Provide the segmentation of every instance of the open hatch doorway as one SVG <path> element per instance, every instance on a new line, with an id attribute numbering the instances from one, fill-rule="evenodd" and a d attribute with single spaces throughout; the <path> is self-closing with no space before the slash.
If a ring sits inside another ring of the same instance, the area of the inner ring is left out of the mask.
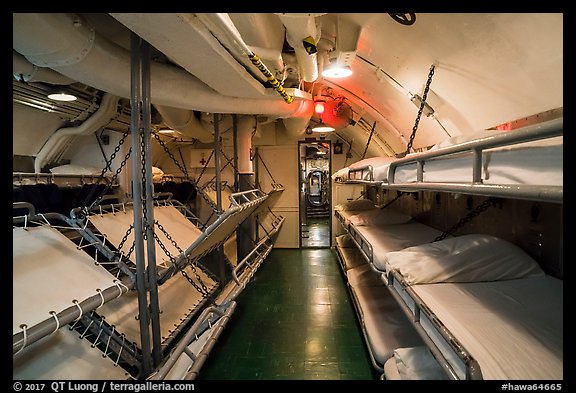
<path id="1" fill-rule="evenodd" d="M 299 186 L 300 248 L 326 248 L 331 247 L 331 141 L 299 141 Z"/>

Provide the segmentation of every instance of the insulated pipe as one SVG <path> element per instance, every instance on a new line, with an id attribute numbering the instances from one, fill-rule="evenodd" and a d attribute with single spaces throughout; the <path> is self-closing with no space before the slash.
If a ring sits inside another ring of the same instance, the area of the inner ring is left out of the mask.
<path id="1" fill-rule="evenodd" d="M 51 69 L 39 67 L 31 63 L 23 56 L 15 51 L 13 51 L 13 74 L 16 79 L 28 82 L 43 82 L 58 85 L 69 85 L 75 82 L 75 81 Z"/>
<path id="2" fill-rule="evenodd" d="M 60 153 L 70 139 L 79 135 L 88 135 L 95 132 L 100 128 L 108 123 L 117 112 L 119 97 L 109 94 L 105 94 L 102 99 L 99 109 L 88 119 L 79 126 L 75 127 L 62 128 L 53 133 L 38 153 L 35 160 L 35 173 L 40 173 L 43 166 Z"/>
<path id="3" fill-rule="evenodd" d="M 95 33 L 93 37 L 93 45 L 89 47 L 84 43 L 90 40 L 92 30 L 76 28 L 74 24 L 83 24 L 78 16 L 69 14 L 47 13 L 23 13 L 13 15 L 13 48 L 34 64 L 51 68 L 70 78 L 104 91 L 126 98 L 130 96 L 130 52 Z M 171 65 L 151 62 L 151 103 L 155 104 L 214 113 L 231 113 L 273 115 L 282 118 L 301 115 L 307 100 L 299 100 L 290 104 L 278 99 L 253 99 L 224 96 L 211 89 L 197 78 L 182 69 Z M 77 60 L 63 65 L 58 61 L 59 55 L 68 59 L 72 58 Z M 77 56 L 71 56 L 72 47 L 76 50 Z M 85 40 L 75 39 L 80 34 Z"/>
<path id="4" fill-rule="evenodd" d="M 315 17 L 322 14 L 277 13 L 278 18 L 279 17 L 286 28 L 286 38 L 288 43 L 294 48 L 296 57 L 298 61 L 298 65 L 302 79 L 307 82 L 315 82 L 318 78 L 318 69 L 317 52 L 309 53 L 305 48 L 303 44 L 304 40 L 311 37 L 315 46 L 318 42 L 321 35 L 316 25 Z"/>
<path id="5" fill-rule="evenodd" d="M 288 94 L 282 85 L 272 74 L 266 66 L 260 59 L 248 46 L 243 40 L 240 34 L 227 14 L 219 13 L 215 13 L 214 17 L 230 38 L 232 42 L 240 52 L 247 56 L 254 65 L 258 68 L 284 100 L 288 104 L 292 103 L 295 97 L 288 95 Z"/>
<path id="6" fill-rule="evenodd" d="M 213 134 L 204 126 L 200 120 L 195 117 L 194 111 L 181 109 L 159 105 L 155 105 L 155 107 L 162 117 L 164 123 L 171 128 L 183 134 L 199 140 L 204 143 L 213 143 Z"/>
<path id="7" fill-rule="evenodd" d="M 253 116 L 244 116 L 239 118 L 237 126 L 238 141 L 238 164 L 237 169 L 239 174 L 252 174 L 254 173 L 251 156 L 252 146 L 252 135 L 256 128 L 256 118 Z"/>

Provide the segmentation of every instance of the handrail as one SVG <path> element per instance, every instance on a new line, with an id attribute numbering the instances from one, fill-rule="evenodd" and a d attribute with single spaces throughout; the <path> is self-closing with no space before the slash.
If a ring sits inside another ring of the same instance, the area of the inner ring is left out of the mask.
<path id="1" fill-rule="evenodd" d="M 205 327 L 207 323 L 211 326 L 216 320 L 227 315 L 228 311 L 233 311 L 236 303 L 231 303 L 224 307 L 220 306 L 219 307 L 211 306 L 205 308 L 192 326 L 178 344 L 162 367 L 149 379 L 154 380 L 164 380 L 180 357 L 181 353 L 185 353 L 190 357 L 192 361 L 196 361 L 197 357 L 193 356 L 194 354 L 187 350 L 188 345 L 197 337 L 201 327 Z M 215 313 L 219 318 L 213 318 Z"/>

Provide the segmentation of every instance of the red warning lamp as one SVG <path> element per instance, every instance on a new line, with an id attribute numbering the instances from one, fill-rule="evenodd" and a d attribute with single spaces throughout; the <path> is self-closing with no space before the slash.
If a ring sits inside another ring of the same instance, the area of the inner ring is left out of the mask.
<path id="1" fill-rule="evenodd" d="M 324 113 L 325 108 L 324 106 L 324 102 L 316 102 L 315 105 L 315 111 L 317 114 L 321 114 Z"/>

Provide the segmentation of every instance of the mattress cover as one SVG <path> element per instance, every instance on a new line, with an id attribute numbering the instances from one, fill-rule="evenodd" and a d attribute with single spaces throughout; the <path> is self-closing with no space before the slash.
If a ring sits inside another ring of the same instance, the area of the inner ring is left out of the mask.
<path id="1" fill-rule="evenodd" d="M 484 379 L 489 380 L 561 380 L 563 376 L 563 281 L 550 276 L 543 276 L 501 281 L 470 283 L 442 283 L 417 285 L 412 288 L 428 307 L 460 342 L 478 362 Z"/>
<path id="2" fill-rule="evenodd" d="M 487 149 L 482 152 L 483 159 L 481 179 L 484 184 L 521 184 L 555 186 L 563 186 L 563 137 L 557 137 L 542 141 L 527 142 L 511 146 Z M 463 153 L 459 154 L 427 160 L 424 165 L 423 182 L 445 182 L 468 183 L 472 182 L 473 157 L 471 153 Z M 399 166 L 395 168 L 394 183 L 409 183 L 417 181 L 417 165 L 413 163 Z"/>
<path id="3" fill-rule="evenodd" d="M 535 260 L 516 245 L 503 239 L 483 234 L 470 234 L 461 236 L 449 238 L 436 242 L 409 247 L 401 250 L 387 253 L 383 258 L 387 271 L 397 270 L 408 284 L 412 285 L 416 284 L 442 282 L 464 282 L 505 280 L 533 276 L 543 276 L 544 272 Z"/>

